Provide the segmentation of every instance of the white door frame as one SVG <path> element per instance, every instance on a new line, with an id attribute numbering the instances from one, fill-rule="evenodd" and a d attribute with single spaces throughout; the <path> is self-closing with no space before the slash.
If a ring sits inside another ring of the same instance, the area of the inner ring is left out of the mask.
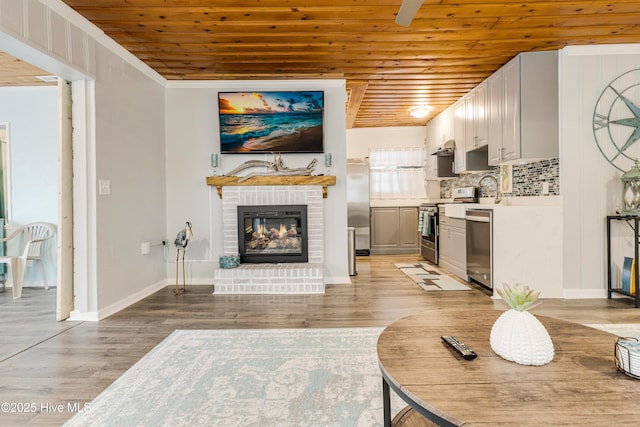
<path id="1" fill-rule="evenodd" d="M 95 82 L 91 80 L 77 80 L 72 82 L 73 159 L 73 275 L 74 309 L 70 315 L 70 320 L 79 320 L 98 321 L 97 298 L 97 283 L 96 206 L 96 179 L 95 166 L 96 162 L 95 147 Z"/>
<path id="2" fill-rule="evenodd" d="M 71 83 L 59 78 L 58 83 L 58 105 L 59 127 L 58 150 L 58 218 L 57 249 L 58 253 L 57 260 L 57 296 L 56 319 L 60 321 L 69 318 L 73 305 L 73 181 L 72 164 L 73 160 L 72 143 L 72 104 Z"/>

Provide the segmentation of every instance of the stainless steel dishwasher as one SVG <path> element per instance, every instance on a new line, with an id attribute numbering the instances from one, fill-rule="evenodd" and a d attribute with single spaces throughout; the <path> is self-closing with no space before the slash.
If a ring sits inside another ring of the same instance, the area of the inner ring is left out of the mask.
<path id="1" fill-rule="evenodd" d="M 465 218 L 466 220 L 466 241 L 467 263 L 467 274 L 470 279 L 490 289 L 493 289 L 492 278 L 492 210 L 482 209 L 467 209 Z"/>

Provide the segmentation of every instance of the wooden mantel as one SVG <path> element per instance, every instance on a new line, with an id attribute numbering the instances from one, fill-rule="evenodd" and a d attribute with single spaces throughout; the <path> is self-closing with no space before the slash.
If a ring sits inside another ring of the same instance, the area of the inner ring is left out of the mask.
<path id="1" fill-rule="evenodd" d="M 210 176 L 206 178 L 207 185 L 216 187 L 219 197 L 222 198 L 222 186 L 248 186 L 301 185 L 322 185 L 322 190 L 323 198 L 327 198 L 327 186 L 336 184 L 336 176 L 327 176 L 323 175 L 311 176 L 272 176 L 255 176 L 239 182 L 239 179 L 244 178 L 239 176 Z"/>

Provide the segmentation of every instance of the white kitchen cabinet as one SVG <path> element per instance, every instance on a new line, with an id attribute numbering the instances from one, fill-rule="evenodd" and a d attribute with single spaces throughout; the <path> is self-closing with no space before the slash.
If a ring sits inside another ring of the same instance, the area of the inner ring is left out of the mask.
<path id="1" fill-rule="evenodd" d="M 454 173 L 466 172 L 466 104 L 464 99 L 462 99 L 453 104 L 453 124 L 455 145 L 454 156 Z"/>
<path id="2" fill-rule="evenodd" d="M 425 158 L 425 180 L 438 180 L 437 171 L 437 160 L 436 156 L 428 155 Z"/>
<path id="3" fill-rule="evenodd" d="M 448 217 L 441 213 L 439 217 L 439 266 L 461 278 L 466 281 L 468 280 L 466 268 L 466 223 L 464 219 Z"/>
<path id="4" fill-rule="evenodd" d="M 427 125 L 427 145 L 428 149 L 434 150 L 446 142 L 446 141 L 454 138 L 452 108 L 449 107 L 431 120 Z"/>
<path id="5" fill-rule="evenodd" d="M 428 180 L 437 180 L 456 176 L 453 172 L 453 156 L 441 156 L 431 155 L 432 152 L 443 146 L 446 142 L 454 139 L 453 118 L 453 108 L 449 107 L 433 119 L 427 125 L 427 155 L 425 160 L 426 172 L 425 178 Z"/>
<path id="6" fill-rule="evenodd" d="M 435 121 L 436 117 L 429 122 L 427 124 L 425 128 L 426 128 L 426 136 L 425 134 L 426 142 L 426 146 L 427 152 L 431 150 L 434 144 L 435 136 L 435 130 L 436 126 Z"/>
<path id="7" fill-rule="evenodd" d="M 487 116 L 488 126 L 488 143 L 489 141 L 488 160 L 489 164 L 496 165 L 500 160 L 499 154 L 501 150 L 502 132 L 502 111 L 503 107 L 502 96 L 502 75 L 500 70 L 487 79 L 487 96 L 488 100 L 487 104 L 488 112 Z"/>
<path id="8" fill-rule="evenodd" d="M 477 150 L 488 145 L 487 92 L 487 81 L 485 80 L 465 96 L 466 112 L 466 131 L 465 133 L 466 139 L 465 143 L 467 151 Z"/>
<path id="9" fill-rule="evenodd" d="M 557 157 L 559 152 L 558 97 L 558 51 L 520 53 L 488 79 L 489 119 L 489 165 L 507 164 L 523 160 L 537 160 Z"/>
<path id="10" fill-rule="evenodd" d="M 438 136 L 440 123 L 440 116 L 438 116 L 431 120 L 427 125 L 427 138 L 426 143 L 427 154 L 425 157 L 425 178 L 428 180 L 437 180 L 438 177 L 437 157 L 429 154 L 436 149 L 440 143 L 440 137 Z"/>
<path id="11" fill-rule="evenodd" d="M 431 121 L 434 125 L 433 144 L 432 149 L 435 149 L 443 144 L 447 141 L 454 138 L 453 120 L 451 107 L 446 109 Z"/>
<path id="12" fill-rule="evenodd" d="M 420 235 L 418 231 L 418 207 L 377 207 L 371 209 L 371 255 L 390 254 L 399 254 L 418 253 L 420 245 Z"/>
<path id="13" fill-rule="evenodd" d="M 487 128 L 486 121 L 483 119 L 481 123 L 479 110 L 484 116 L 486 97 L 486 84 L 480 84 L 481 91 L 474 90 L 453 105 L 454 136 L 455 140 L 454 168 L 455 173 L 459 173 L 485 170 L 489 169 L 487 153 Z"/>

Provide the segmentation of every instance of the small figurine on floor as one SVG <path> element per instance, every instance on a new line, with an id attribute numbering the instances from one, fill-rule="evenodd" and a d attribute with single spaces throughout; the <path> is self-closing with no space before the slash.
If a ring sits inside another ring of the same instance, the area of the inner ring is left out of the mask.
<path id="1" fill-rule="evenodd" d="M 185 258 L 186 250 L 189 239 L 193 234 L 191 222 L 187 221 L 184 230 L 182 230 L 178 233 L 174 243 L 176 247 L 176 285 L 175 294 L 178 295 L 187 291 L 186 286 Z M 179 288 L 178 283 L 178 271 L 179 257 L 182 250 L 182 259 L 183 281 L 183 285 L 182 289 Z"/>

